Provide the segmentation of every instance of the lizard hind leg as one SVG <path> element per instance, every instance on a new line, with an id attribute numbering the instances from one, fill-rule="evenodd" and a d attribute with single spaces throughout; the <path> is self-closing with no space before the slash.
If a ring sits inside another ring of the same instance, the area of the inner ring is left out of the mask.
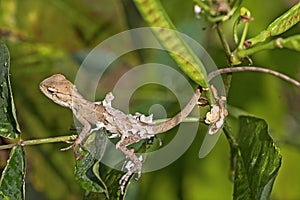
<path id="1" fill-rule="evenodd" d="M 137 134 L 135 138 L 135 136 L 131 137 L 123 138 L 116 144 L 117 149 L 120 149 L 125 155 L 127 159 L 129 159 L 122 167 L 128 171 L 123 175 L 119 181 L 119 184 L 121 189 L 121 193 L 124 194 L 124 191 L 127 184 L 131 176 L 135 173 L 137 173 L 137 178 L 138 180 L 141 176 L 142 164 L 142 160 L 141 156 L 140 158 L 135 155 L 134 151 L 128 149 L 127 146 L 134 143 L 139 141 L 141 139 Z"/>

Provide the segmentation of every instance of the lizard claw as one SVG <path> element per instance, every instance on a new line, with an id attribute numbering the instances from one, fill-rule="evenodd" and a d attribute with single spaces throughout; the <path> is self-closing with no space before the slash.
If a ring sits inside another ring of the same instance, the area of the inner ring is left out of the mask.
<path id="1" fill-rule="evenodd" d="M 137 173 L 137 177 L 134 179 L 137 180 L 141 177 L 142 163 L 142 156 L 140 156 L 138 160 L 139 161 L 133 162 L 132 160 L 126 161 L 122 168 L 123 169 L 125 168 L 127 171 L 121 178 L 119 181 L 119 183 L 121 190 L 121 192 L 122 196 L 125 192 L 125 188 L 131 176 L 135 173 Z"/>
<path id="2" fill-rule="evenodd" d="M 72 147 L 75 145 L 73 144 L 69 146 L 64 148 L 61 148 L 60 151 L 66 151 L 71 149 L 75 147 Z"/>
<path id="3" fill-rule="evenodd" d="M 121 193 L 123 196 L 125 192 L 125 188 L 131 176 L 136 172 L 137 172 L 137 177 L 134 179 L 137 180 L 141 177 L 141 168 L 131 171 L 129 171 L 124 174 L 119 181 L 120 189 L 121 189 Z"/>
<path id="4" fill-rule="evenodd" d="M 79 150 L 79 147 L 82 147 L 81 141 L 78 140 L 78 137 L 73 144 L 65 148 L 59 149 L 62 151 L 66 151 L 72 149 L 73 149 L 74 152 L 74 156 L 76 160 L 80 160 L 82 159 L 82 155 L 80 154 L 78 150 Z"/>

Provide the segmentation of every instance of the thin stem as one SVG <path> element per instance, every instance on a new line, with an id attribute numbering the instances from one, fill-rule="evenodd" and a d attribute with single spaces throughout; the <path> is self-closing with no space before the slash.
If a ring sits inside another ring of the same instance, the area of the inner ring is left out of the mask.
<path id="1" fill-rule="evenodd" d="M 0 150 L 10 149 L 13 148 L 13 147 L 18 145 L 18 143 L 15 144 L 15 143 L 11 144 L 3 145 L 0 146 Z"/>
<path id="2" fill-rule="evenodd" d="M 223 130 L 228 141 L 232 150 L 236 149 L 238 145 L 237 141 L 236 140 L 233 136 L 231 132 L 232 132 L 231 128 L 228 123 L 228 122 L 225 121 L 225 123 L 223 129 Z"/>
<path id="3" fill-rule="evenodd" d="M 238 148 L 238 144 L 236 140 L 233 136 L 232 134 L 232 130 L 227 121 L 226 120 L 223 129 L 224 132 L 230 147 L 230 165 L 232 173 L 232 176 L 234 176 L 234 169 L 236 169 L 236 164 L 235 159 L 237 155 Z"/>
<path id="4" fill-rule="evenodd" d="M 247 22 L 249 21 L 245 22 L 244 28 L 242 34 L 239 45 L 238 44 L 238 49 L 243 49 L 244 44 L 248 31 L 249 26 L 249 22 Z"/>
<path id="5" fill-rule="evenodd" d="M 31 140 L 21 141 L 20 142 L 11 144 L 3 145 L 0 146 L 0 150 L 9 149 L 15 146 L 21 145 L 22 146 L 36 145 L 41 144 L 50 143 L 63 142 L 75 140 L 77 137 L 77 135 L 72 135 L 68 136 L 63 136 L 50 138 L 36 139 Z"/>
<path id="6" fill-rule="evenodd" d="M 236 65 L 240 63 L 240 61 L 236 54 L 232 53 L 232 52 L 228 43 L 223 32 L 223 30 L 220 23 L 218 23 L 217 26 L 217 31 L 222 44 L 224 50 L 230 67 L 234 65 Z"/>
<path id="7" fill-rule="evenodd" d="M 251 48 L 245 49 L 240 49 L 236 52 L 236 56 L 240 58 L 243 58 L 258 52 L 264 50 L 278 48 L 282 48 L 276 43 L 276 39 L 275 41 L 271 41 L 260 45 L 252 46 Z"/>
<path id="8" fill-rule="evenodd" d="M 231 51 L 229 45 L 230 44 L 228 44 L 222 29 L 221 25 L 218 22 L 217 27 L 217 31 L 221 41 L 223 48 L 224 48 L 227 59 L 230 61 Z"/>
<path id="9" fill-rule="evenodd" d="M 241 67 L 226 68 L 222 68 L 212 72 L 208 75 L 208 81 L 210 81 L 217 76 L 221 74 L 224 74 L 236 72 L 242 72 L 247 71 L 260 72 L 270 74 L 280 78 L 293 84 L 297 86 L 298 87 L 300 87 L 300 83 L 286 75 L 279 72 L 264 68 L 257 67 L 251 66 L 239 66 Z"/>
<path id="10" fill-rule="evenodd" d="M 236 59 L 232 58 L 232 53 L 228 43 L 227 42 L 227 41 L 224 34 L 220 24 L 217 24 L 217 31 L 221 41 L 223 47 L 225 51 L 226 56 L 229 64 L 229 67 L 232 67 L 232 63 L 234 63 Z M 228 94 L 230 88 L 231 82 L 231 75 L 227 75 L 225 79 L 224 77 L 225 93 Z"/>

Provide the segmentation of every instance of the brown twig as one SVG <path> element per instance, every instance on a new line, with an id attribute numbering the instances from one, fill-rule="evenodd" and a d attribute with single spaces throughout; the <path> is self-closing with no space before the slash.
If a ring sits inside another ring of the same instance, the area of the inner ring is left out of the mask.
<path id="1" fill-rule="evenodd" d="M 300 82 L 296 81 L 298 80 L 293 79 L 286 75 L 276 71 L 264 68 L 252 66 L 239 66 L 241 67 L 223 68 L 219 69 L 210 73 L 208 76 L 208 81 L 210 81 L 217 76 L 221 74 L 224 74 L 238 72 L 243 72 L 247 71 L 260 72 L 273 75 L 291 83 L 297 86 L 298 87 L 300 87 Z"/>

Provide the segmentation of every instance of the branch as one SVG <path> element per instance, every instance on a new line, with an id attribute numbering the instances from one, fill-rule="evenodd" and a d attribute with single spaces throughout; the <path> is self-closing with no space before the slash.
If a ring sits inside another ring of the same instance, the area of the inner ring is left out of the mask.
<path id="1" fill-rule="evenodd" d="M 35 139 L 31 140 L 21 141 L 17 143 L 8 144 L 6 145 L 2 145 L 0 146 L 0 150 L 9 149 L 13 147 L 18 145 L 23 146 L 35 145 L 48 143 L 65 142 L 75 140 L 77 137 L 77 135 L 72 135 L 68 136 L 64 136 L 49 138 Z"/>
<path id="2" fill-rule="evenodd" d="M 219 69 L 210 73 L 208 76 L 208 81 L 210 81 L 217 76 L 221 74 L 224 74 L 236 72 L 243 72 L 247 71 L 260 72 L 273 75 L 291 83 L 297 86 L 298 87 L 300 87 L 300 83 L 297 80 L 293 79 L 286 75 L 276 71 L 264 68 L 252 66 L 239 66 L 241 67 L 223 68 Z"/>

